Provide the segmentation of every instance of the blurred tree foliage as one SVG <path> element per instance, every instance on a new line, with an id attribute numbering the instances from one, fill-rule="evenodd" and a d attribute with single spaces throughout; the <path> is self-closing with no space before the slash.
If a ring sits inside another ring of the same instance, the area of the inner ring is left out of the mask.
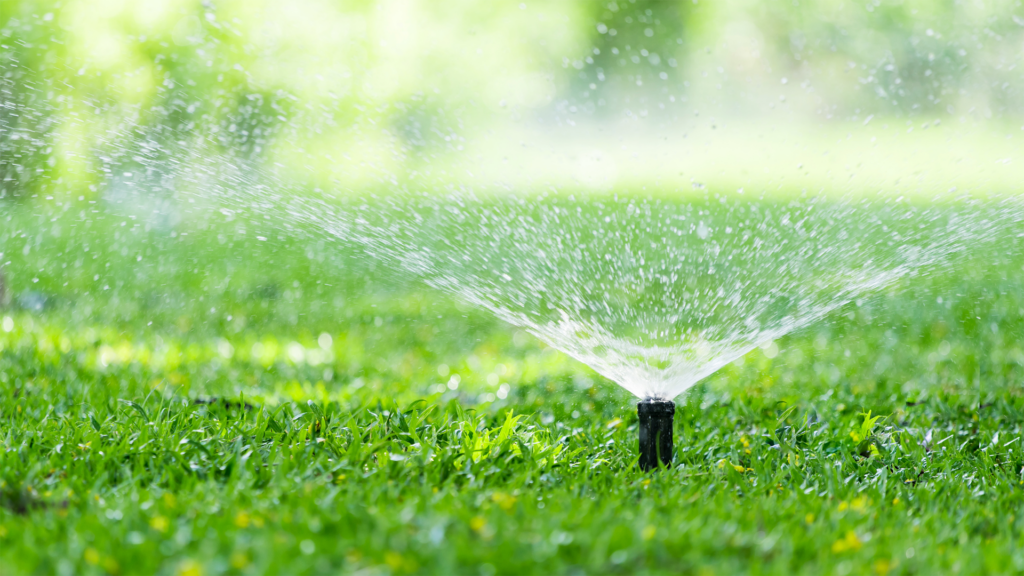
<path id="1" fill-rule="evenodd" d="M 743 10 L 762 36 L 768 60 L 776 62 L 781 71 L 813 81 L 830 112 L 841 115 L 860 110 L 863 115 L 937 113 L 960 114 L 971 108 L 985 108 L 989 115 L 1020 115 L 1024 110 L 1020 96 L 1024 79 L 1014 63 L 1020 60 L 1024 26 L 1020 1 L 1003 1 L 980 3 L 938 0 L 905 0 L 898 2 L 845 3 L 832 0 L 810 0 L 797 3 L 768 3 L 746 2 Z"/>
<path id="2" fill-rule="evenodd" d="M 590 41 L 593 45 L 592 52 L 572 61 L 571 66 L 581 72 L 574 78 L 578 104 L 586 111 L 599 110 L 605 114 L 625 108 L 629 109 L 631 104 L 645 105 L 650 99 L 665 100 L 669 87 L 675 89 L 680 77 L 676 72 L 679 58 L 684 55 L 690 35 L 700 24 L 695 16 L 699 5 L 689 2 L 664 2 L 657 0 L 613 1 L 605 3 L 596 2 L 589 4 L 583 21 L 591 27 Z"/>
<path id="3" fill-rule="evenodd" d="M 144 170 L 153 182 L 166 178 L 181 151 L 231 155 L 240 162 L 298 165 L 325 182 L 394 182 L 397 175 L 428 169 L 435 159 L 461 150 L 470 125 L 478 132 L 496 124 L 587 116 L 666 119 L 679 102 L 717 106 L 748 115 L 768 112 L 765 96 L 788 82 L 804 114 L 857 121 L 869 115 L 959 114 L 972 109 L 994 117 L 1024 113 L 1020 62 L 1024 36 L 1020 1 L 977 3 L 925 0 L 855 3 L 821 0 L 782 3 L 616 0 L 605 2 L 522 2 L 518 0 L 432 2 L 408 0 L 378 2 L 237 0 L 3 0 L 0 22 L 0 197 L 50 195 L 74 182 L 75 195 L 109 184 L 120 172 Z"/>

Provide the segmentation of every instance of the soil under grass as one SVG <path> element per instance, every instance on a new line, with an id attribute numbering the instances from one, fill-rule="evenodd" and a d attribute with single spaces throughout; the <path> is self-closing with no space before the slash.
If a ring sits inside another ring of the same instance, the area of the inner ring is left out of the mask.
<path id="1" fill-rule="evenodd" d="M 523 333 L 381 269 L 358 254 L 337 254 L 299 241 L 255 242 L 196 228 L 184 237 L 152 229 L 129 242 L 113 238 L 125 218 L 108 213 L 57 221 L 36 207 L 1 204 L 10 216 L 0 234 L 0 257 L 11 299 L 0 313 L 0 564 L 3 574 L 429 573 L 434 574 L 613 573 L 1019 573 L 1024 571 L 1024 255 L 1020 242 L 985 247 L 839 310 L 827 319 L 727 367 L 677 400 L 675 468 L 652 475 L 637 471 L 635 406 L 627 393 Z"/>

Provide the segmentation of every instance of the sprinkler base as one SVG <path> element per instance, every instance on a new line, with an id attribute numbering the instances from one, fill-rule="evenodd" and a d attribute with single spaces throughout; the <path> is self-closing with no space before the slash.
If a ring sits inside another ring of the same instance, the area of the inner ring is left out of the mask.
<path id="1" fill-rule="evenodd" d="M 675 405 L 673 401 L 654 399 L 647 399 L 637 403 L 637 410 L 639 418 L 639 450 L 640 454 L 639 465 L 642 470 L 646 472 L 662 466 L 669 467 L 673 459 L 673 419 L 675 411 Z"/>

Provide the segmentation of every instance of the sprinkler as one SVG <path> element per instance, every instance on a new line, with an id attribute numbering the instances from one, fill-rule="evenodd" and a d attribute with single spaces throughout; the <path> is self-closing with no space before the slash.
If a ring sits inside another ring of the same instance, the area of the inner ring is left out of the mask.
<path id="1" fill-rule="evenodd" d="M 673 457 L 673 420 L 675 409 L 675 405 L 672 401 L 650 398 L 637 403 L 637 410 L 639 418 L 639 449 L 640 455 L 639 464 L 642 470 L 646 472 L 661 466 L 670 467 Z"/>

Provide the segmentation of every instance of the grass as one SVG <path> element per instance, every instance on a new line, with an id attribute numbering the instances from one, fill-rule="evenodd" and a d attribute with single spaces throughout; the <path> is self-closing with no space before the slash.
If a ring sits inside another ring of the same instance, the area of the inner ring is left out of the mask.
<path id="1" fill-rule="evenodd" d="M 387 270 L 361 255 L 293 238 L 261 243 L 192 224 L 126 233 L 128 218 L 105 208 L 90 213 L 6 203 L 0 251 L 12 298 L 0 315 L 0 554 L 4 574 L 221 574 L 361 572 L 366 574 L 677 573 L 855 574 L 1018 573 L 1024 570 L 1024 346 L 1024 253 L 1015 234 L 841 309 L 824 321 L 730 365 L 677 400 L 675 468 L 646 476 L 636 469 L 636 416 L 628 394 L 530 337 Z"/>

